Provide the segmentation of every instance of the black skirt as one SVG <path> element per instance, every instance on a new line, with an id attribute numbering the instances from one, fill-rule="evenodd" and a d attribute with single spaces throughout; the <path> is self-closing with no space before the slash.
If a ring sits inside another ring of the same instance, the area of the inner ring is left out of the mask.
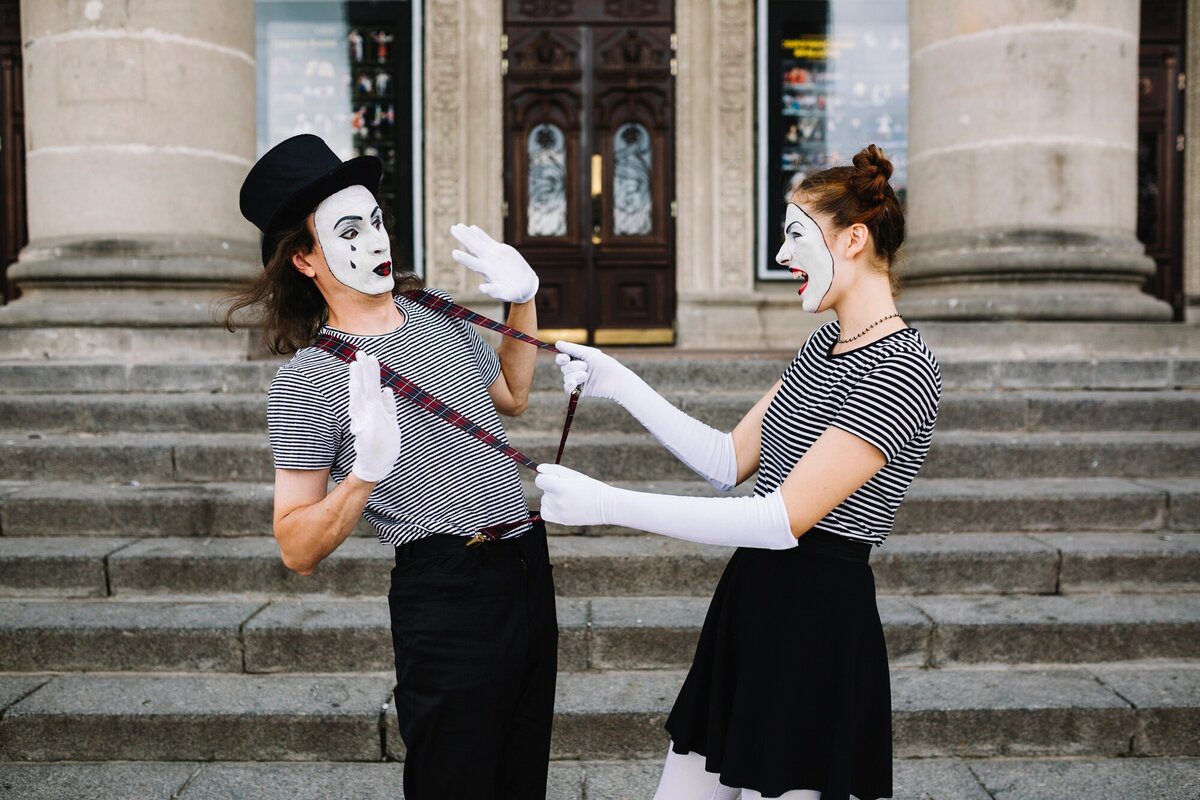
<path id="1" fill-rule="evenodd" d="M 784 551 L 737 549 L 728 563 L 709 608 L 691 669 L 666 724 L 676 753 L 694 752 L 706 756 L 707 770 L 718 774 L 726 786 L 757 790 L 765 797 L 776 797 L 792 789 L 821 790 L 823 800 L 874 800 L 892 795 L 891 763 L 892 757 L 890 691 L 886 646 L 876 604 L 873 574 L 867 560 L 872 546 L 813 529 L 801 537 L 797 549 Z"/>

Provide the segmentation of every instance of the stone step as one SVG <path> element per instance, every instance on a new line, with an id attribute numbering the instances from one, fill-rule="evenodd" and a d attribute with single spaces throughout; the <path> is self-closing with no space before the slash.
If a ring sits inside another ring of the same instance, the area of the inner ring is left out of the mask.
<path id="1" fill-rule="evenodd" d="M 0 600 L 0 672 L 70 671 L 207 672 L 358 672 L 390 669 L 393 663 L 387 602 L 382 597 L 360 600 L 296 599 L 250 600 Z M 1060 664 L 1157 659 L 1200 659 L 1200 594 L 1182 595 L 979 596 L 937 595 L 916 598 L 880 597 L 879 605 L 892 665 L 939 666 L 973 664 Z M 559 668 L 564 671 L 686 668 L 690 664 L 709 601 L 702 597 L 560 598 L 559 603 Z"/>
<path id="2" fill-rule="evenodd" d="M 917 477 L 897 515 L 894 534 L 969 532 L 1200 530 L 1200 479 L 1128 479 L 1108 478 L 970 480 Z M 133 485 L 32 480 L 0 482 L 0 532 L 8 536 L 96 535 L 111 536 L 252 536 L 270 533 L 272 486 L 267 483 L 154 483 Z M 716 492 L 697 478 L 688 482 L 615 480 L 613 485 L 657 493 L 710 496 Z M 623 529 L 553 525 L 551 533 L 615 533 Z M 527 482 L 524 489 L 531 506 L 536 508 L 540 493 Z M 357 530 L 370 536 L 370 528 L 363 522 Z M 750 492 L 749 481 L 739 492 Z"/>
<path id="3" fill-rule="evenodd" d="M 382 673 L 355 675 L 103 675 L 15 676 L 0 683 L 3 717 L 0 721 L 0 757 L 12 761 L 144 760 L 201 761 L 374 761 L 403 754 L 391 698 L 392 676 Z M 894 669 L 891 675 L 895 755 L 901 758 L 1036 756 L 1200 756 L 1200 666 L 1168 662 L 1040 669 Z M 562 673 L 558 680 L 552 756 L 558 759 L 621 759 L 662 757 L 668 742 L 662 725 L 684 675 L 680 670 Z"/>
<path id="4" fill-rule="evenodd" d="M 349 797 L 355 800 L 403 800 L 402 763 L 290 762 L 74 762 L 51 764 L 7 762 L 0 797 L 33 800 L 102 797 L 106 800 L 246 800 L 326 800 Z M 1200 784 L 1200 758 L 1101 758 L 1097 759 L 1025 758 L 1021 759 L 896 759 L 893 763 L 893 800 L 1074 800 L 1105 797 L 1195 800 L 1194 788 Z M 546 800 L 646 800 L 654 795 L 662 772 L 662 757 L 648 760 L 608 761 L 555 761 L 550 764 Z"/>
<path id="5" fill-rule="evenodd" d="M 9 480 L 67 480 L 165 482 L 272 481 L 275 473 L 269 442 L 264 434 L 136 433 L 130 434 L 83 435 L 35 434 L 13 435 L 0 440 L 0 472 Z M 1177 478 L 1194 477 L 1200 460 L 1200 432 L 996 433 L 950 431 L 936 436 L 921 474 L 922 478 L 971 479 L 1061 478 L 1082 477 Z M 563 462 L 599 479 L 632 481 L 688 480 L 695 474 L 647 434 L 593 434 L 579 432 L 569 439 Z M 553 461 L 559 444 L 559 435 L 531 434 L 510 439 L 516 447 L 538 462 Z"/>
<path id="6" fill-rule="evenodd" d="M 1200 358 L 1189 352 L 1141 357 L 1117 354 L 1106 358 L 1068 355 L 1045 358 L 990 356 L 948 351 L 939 358 L 945 389 L 1085 389 L 1104 390 L 1200 388 Z M 0 393 L 95 393 L 264 392 L 283 360 L 205 363 L 147 363 L 139 364 L 54 361 L 0 360 Z M 778 379 L 796 352 L 734 352 L 712 353 L 671 350 L 656 351 L 615 349 L 609 352 L 662 393 L 691 388 L 761 387 L 763 393 Z M 561 375 L 548 354 L 540 354 L 533 387 L 540 392 L 561 388 Z"/>
<path id="7" fill-rule="evenodd" d="M 950 391 L 942 396 L 938 432 L 959 430 L 1048 432 L 1061 431 L 1194 431 L 1200 428 L 1200 390 L 1127 391 Z M 266 405 L 263 393 L 205 393 L 149 394 L 145 393 L 58 395 L 34 394 L 0 394 L 0 431 L 22 433 L 196 432 L 201 433 L 260 433 L 266 430 Z M 667 399 L 696 418 L 724 430 L 731 430 L 762 394 L 758 390 L 736 392 L 695 391 L 669 394 Z M 515 435 L 561 429 L 566 403 L 561 392 L 542 392 L 532 394 L 529 409 L 520 417 L 504 419 L 505 428 Z M 577 411 L 578 432 L 626 432 L 639 429 L 637 422 L 613 402 L 586 399 Z"/>
<path id="8" fill-rule="evenodd" d="M 392 559 L 391 550 L 366 537 L 349 539 L 305 578 L 284 568 L 272 537 L 218 538 L 153 537 L 139 540 L 102 537 L 5 537 L 0 537 L 0 597 L 24 598 L 187 595 L 202 598 L 212 595 L 366 597 L 386 596 Z M 870 556 L 877 589 L 882 595 L 979 594 L 1183 593 L 1200 591 L 1200 533 L 1069 533 L 911 534 L 893 537 Z M 710 596 L 732 550 L 693 544 L 653 535 L 622 536 L 556 536 L 549 539 L 557 592 L 561 597 Z"/>
<path id="9" fill-rule="evenodd" d="M 1043 432 L 1134 431 L 1195 431 L 1200 429 L 1200 392 L 1191 390 L 1129 391 L 1048 391 L 1026 390 L 988 391 L 946 389 L 941 400 L 937 430 L 941 434 L 953 431 Z M 672 403 L 694 417 L 721 430 L 731 431 L 764 393 L 756 389 L 751 391 L 688 391 L 665 394 Z M 531 395 L 529 409 L 520 417 L 503 419 L 505 429 L 517 438 L 531 433 L 561 430 L 565 411 L 564 394 L 541 392 Z M 585 399 L 578 406 L 572 435 L 582 433 L 641 431 L 639 423 L 615 402 Z M 256 430 L 265 429 L 265 410 L 262 422 Z M 34 425 L 26 425 L 27 430 L 41 430 Z"/>

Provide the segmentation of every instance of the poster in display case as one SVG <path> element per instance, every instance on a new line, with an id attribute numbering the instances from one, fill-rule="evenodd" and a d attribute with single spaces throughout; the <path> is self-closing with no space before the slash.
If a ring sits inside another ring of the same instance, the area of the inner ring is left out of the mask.
<path id="1" fill-rule="evenodd" d="M 891 182 L 903 202 L 907 176 L 908 86 L 908 0 L 759 0 L 759 249 L 757 278 L 787 280 L 791 274 L 773 261 L 779 245 L 788 197 L 807 175 L 828 167 L 847 164 L 862 147 L 872 143 L 882 147 L 895 166 Z"/>
<path id="2" fill-rule="evenodd" d="M 301 133 L 319 134 L 342 160 L 369 154 L 382 160 L 385 170 L 378 198 L 392 213 L 393 260 L 406 269 L 421 266 L 419 97 L 414 98 L 415 71 L 419 69 L 419 36 L 414 39 L 413 30 L 420 31 L 417 5 L 406 0 L 315 2 L 302 0 L 257 0 L 258 125 L 257 134 L 259 156 L 282 139 Z"/>

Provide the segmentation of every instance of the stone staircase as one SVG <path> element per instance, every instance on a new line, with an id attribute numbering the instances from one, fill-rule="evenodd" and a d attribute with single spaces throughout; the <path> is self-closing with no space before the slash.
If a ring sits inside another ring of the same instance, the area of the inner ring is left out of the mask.
<path id="1" fill-rule="evenodd" d="M 81 787 L 108 786 L 104 798 L 397 797 L 403 753 L 389 696 L 394 681 L 385 597 L 391 555 L 364 526 L 307 579 L 282 567 L 270 530 L 271 472 L 263 392 L 277 364 L 54 364 L 0 362 L 0 785 L 0 798 L 83 796 Z M 872 556 L 892 666 L 897 798 L 1200 797 L 1200 356 L 1175 353 L 1152 357 L 942 357 L 945 397 L 934 447 L 886 545 Z M 561 628 L 560 671 L 551 775 L 553 798 L 650 798 L 667 742 L 662 725 L 691 656 L 703 614 L 729 552 L 614 528 L 551 528 Z M 728 430 L 778 376 L 787 354 L 693 354 L 632 351 L 621 358 L 691 414 Z M 678 493 L 712 493 L 612 404 L 582 403 L 564 463 L 623 486 Z M 530 411 L 507 425 L 514 443 L 539 460 L 552 458 L 565 405 L 551 363 L 542 360 Z"/>

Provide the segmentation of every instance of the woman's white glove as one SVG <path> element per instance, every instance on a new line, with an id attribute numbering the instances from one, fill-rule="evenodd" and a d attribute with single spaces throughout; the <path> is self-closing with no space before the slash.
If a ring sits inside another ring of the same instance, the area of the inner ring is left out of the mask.
<path id="1" fill-rule="evenodd" d="M 568 525 L 619 525 L 704 544 L 779 550 L 795 547 L 798 541 L 792 533 L 786 507 L 779 491 L 760 497 L 706 498 L 643 493 L 616 488 L 560 465 L 541 464 L 534 484 L 543 491 L 540 514 L 545 521 Z"/>
<path id="2" fill-rule="evenodd" d="M 632 414 L 660 443 L 683 463 L 721 491 L 727 491 L 737 484 L 737 461 L 732 435 L 712 428 L 674 407 L 633 372 L 612 357 L 595 348 L 559 341 L 555 347 L 561 352 L 555 358 L 562 371 L 565 391 L 569 394 L 580 385 L 582 397 L 596 397 L 614 400 Z"/>
<path id="3" fill-rule="evenodd" d="M 401 435 L 398 422 L 396 396 L 390 388 L 382 386 L 379 362 L 375 357 L 360 350 L 349 370 L 349 403 L 350 431 L 354 435 L 355 461 L 351 471 L 354 475 L 367 482 L 379 482 L 391 472 L 401 449 Z"/>
<path id="4" fill-rule="evenodd" d="M 509 245 L 495 241 L 479 227 L 458 223 L 450 227 L 450 233 L 468 252 L 455 249 L 452 253 L 452 258 L 461 265 L 482 275 L 486 280 L 479 288 L 481 292 L 497 300 L 514 303 L 525 303 L 533 298 L 539 287 L 539 280 L 535 272 L 517 250 Z"/>

